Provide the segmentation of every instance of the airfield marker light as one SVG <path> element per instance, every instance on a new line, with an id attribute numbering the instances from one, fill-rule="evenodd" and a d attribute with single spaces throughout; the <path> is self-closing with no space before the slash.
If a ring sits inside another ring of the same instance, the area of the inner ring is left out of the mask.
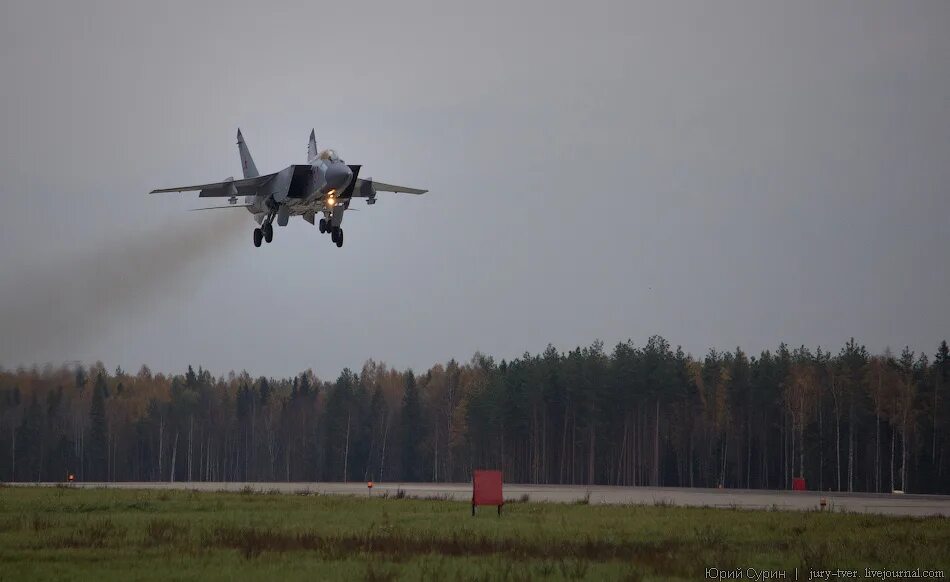
<path id="1" fill-rule="evenodd" d="M 373 486 L 374 485 L 373 481 L 368 481 L 367 484 L 368 491 L 368 495 L 371 495 Z"/>

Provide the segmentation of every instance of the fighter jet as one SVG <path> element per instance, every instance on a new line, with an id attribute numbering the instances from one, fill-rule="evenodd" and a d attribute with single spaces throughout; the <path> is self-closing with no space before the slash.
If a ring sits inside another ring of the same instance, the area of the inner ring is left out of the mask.
<path id="1" fill-rule="evenodd" d="M 310 133 L 307 164 L 291 165 L 278 172 L 262 175 L 258 171 L 239 128 L 237 142 L 244 178 L 239 180 L 230 177 L 220 182 L 152 190 L 150 194 L 176 192 L 199 191 L 199 197 L 220 197 L 228 199 L 229 205 L 195 209 L 200 210 L 246 208 L 260 226 L 253 231 L 254 247 L 260 247 L 263 241 L 269 243 L 273 240 L 273 222 L 275 218 L 279 226 L 286 226 L 291 216 L 302 216 L 308 223 L 317 224 L 321 233 L 330 233 L 331 241 L 342 248 L 343 240 L 342 222 L 344 213 L 349 208 L 353 198 L 365 198 L 368 205 L 375 204 L 377 191 L 422 195 L 428 190 L 397 186 L 359 177 L 361 165 L 347 165 L 332 148 L 318 151 L 314 130 Z M 239 196 L 243 196 L 243 204 L 238 204 Z M 317 223 L 316 216 L 322 214 Z"/>

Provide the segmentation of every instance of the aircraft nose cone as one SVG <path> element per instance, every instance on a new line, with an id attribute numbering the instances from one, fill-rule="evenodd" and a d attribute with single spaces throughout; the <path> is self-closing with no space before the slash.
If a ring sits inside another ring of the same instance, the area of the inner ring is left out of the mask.
<path id="1" fill-rule="evenodd" d="M 328 187 L 336 189 L 341 189 L 347 185 L 352 175 L 350 168 L 345 164 L 341 163 L 337 163 L 330 166 L 326 172 L 326 180 Z"/>

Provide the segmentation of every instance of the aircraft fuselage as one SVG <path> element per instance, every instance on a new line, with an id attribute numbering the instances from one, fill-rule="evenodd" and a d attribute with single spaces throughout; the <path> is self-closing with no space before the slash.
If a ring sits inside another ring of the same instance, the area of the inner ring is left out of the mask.
<path id="1" fill-rule="evenodd" d="M 353 179 L 352 171 L 343 160 L 336 157 L 329 149 L 330 154 L 324 153 L 308 165 L 291 165 L 280 171 L 265 192 L 245 196 L 244 200 L 248 210 L 255 216 L 255 220 L 260 223 L 270 214 L 277 211 L 280 206 L 287 206 L 288 216 L 316 214 L 322 212 L 329 216 L 338 194 L 343 192 Z"/>

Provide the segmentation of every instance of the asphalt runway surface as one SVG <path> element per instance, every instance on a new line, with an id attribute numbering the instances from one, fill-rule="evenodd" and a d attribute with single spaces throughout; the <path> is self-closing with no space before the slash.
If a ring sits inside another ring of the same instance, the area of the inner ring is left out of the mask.
<path id="1" fill-rule="evenodd" d="M 527 500 L 533 502 L 572 503 L 587 500 L 591 504 L 625 504 L 691 506 L 739 509 L 767 509 L 810 511 L 819 509 L 822 498 L 826 501 L 826 510 L 846 512 L 909 516 L 950 516 L 950 496 L 936 495 L 817 492 L 804 491 L 717 489 L 554 485 L 504 484 L 504 498 L 510 501 Z M 471 483 L 378 483 L 370 490 L 366 483 L 242 482 L 121 482 L 108 483 L 76 482 L 71 487 L 137 489 L 170 489 L 208 491 L 241 491 L 249 488 L 254 491 L 293 494 L 309 493 L 364 496 L 396 496 L 401 491 L 408 497 L 471 500 L 472 488 Z M 54 483 L 40 483 L 44 486 L 61 485 Z M 25 483 L 16 485 L 38 485 Z"/>

